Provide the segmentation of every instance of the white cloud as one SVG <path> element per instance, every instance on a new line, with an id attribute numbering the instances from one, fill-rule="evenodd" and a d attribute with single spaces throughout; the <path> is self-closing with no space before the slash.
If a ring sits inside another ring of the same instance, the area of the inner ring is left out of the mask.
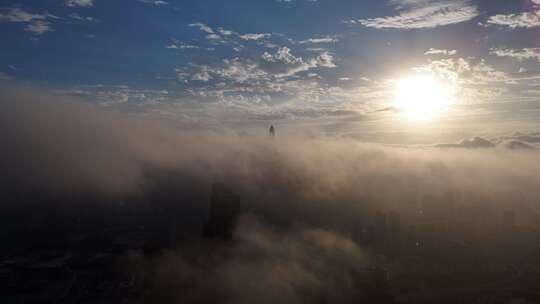
<path id="1" fill-rule="evenodd" d="M 223 44 L 227 43 L 229 35 L 236 34 L 236 33 L 222 29 L 215 30 L 211 27 L 204 23 L 203 23 L 197 22 L 199 23 L 192 23 L 187 26 L 199 28 L 198 29 L 206 34 L 205 38 L 211 42 L 213 44 Z"/>
<path id="2" fill-rule="evenodd" d="M 500 57 L 507 57 L 514 58 L 520 61 L 531 59 L 535 60 L 540 61 L 540 48 L 526 48 L 518 50 L 514 49 L 495 48 L 490 49 L 490 53 L 496 55 Z"/>
<path id="3" fill-rule="evenodd" d="M 245 41 L 253 41 L 260 45 L 270 48 L 275 47 L 274 45 L 268 42 L 268 39 L 272 37 L 274 34 L 266 33 L 246 33 L 242 34 L 234 31 L 221 28 L 215 29 L 204 23 L 199 22 L 190 24 L 188 26 L 197 28 L 206 34 L 205 38 L 213 44 L 219 44 L 223 45 L 228 44 L 234 45 L 233 50 L 238 51 L 242 50 L 245 46 L 241 44 Z"/>
<path id="4" fill-rule="evenodd" d="M 27 24 L 25 28 L 26 31 L 33 33 L 37 35 L 41 35 L 47 32 L 52 31 L 51 23 L 46 20 L 49 19 L 59 19 L 55 16 L 47 13 L 35 14 L 29 13 L 18 8 L 8 10 L 3 10 L 6 12 L 0 13 L 0 22 L 6 22 L 25 23 Z"/>
<path id="5" fill-rule="evenodd" d="M 453 91 L 453 95 L 456 101 L 461 104 L 474 103 L 482 103 L 497 100 L 501 100 L 510 96 L 510 92 L 516 88 L 514 84 L 527 80 L 517 78 L 510 74 L 490 64 L 484 58 L 467 57 L 465 58 L 457 57 L 434 60 L 430 60 L 428 64 L 413 68 L 414 72 L 427 73 L 437 78 L 442 82 L 447 84 L 449 88 Z"/>
<path id="6" fill-rule="evenodd" d="M 191 80 L 197 81 L 201 81 L 206 82 L 213 78 L 212 77 L 209 73 L 207 67 L 204 67 L 201 71 L 192 75 Z"/>
<path id="7" fill-rule="evenodd" d="M 168 3 L 168 2 L 160 0 L 137 0 L 137 1 L 142 3 L 151 4 L 155 6 L 167 5 Z"/>
<path id="8" fill-rule="evenodd" d="M 168 49 L 186 50 L 189 49 L 197 49 L 211 51 L 216 50 L 213 48 L 204 48 L 197 45 L 189 44 L 179 41 L 175 39 L 172 39 L 171 43 L 170 43 L 165 47 Z"/>
<path id="9" fill-rule="evenodd" d="M 316 48 L 306 48 L 306 51 L 315 52 L 323 52 L 327 50 L 324 48 L 318 47 Z"/>
<path id="10" fill-rule="evenodd" d="M 336 66 L 334 63 L 334 59 L 332 55 L 328 52 L 323 52 L 323 53 L 319 55 L 316 59 L 317 65 L 322 67 L 331 68 L 335 68 Z"/>
<path id="11" fill-rule="evenodd" d="M 301 44 L 311 43 L 312 44 L 331 43 L 335 43 L 339 42 L 339 39 L 337 37 L 325 36 L 326 37 L 312 38 L 307 39 L 299 42 Z"/>
<path id="12" fill-rule="evenodd" d="M 295 57 L 295 56 L 291 54 L 291 50 L 287 47 L 280 47 L 274 56 L 274 58 L 278 61 L 280 61 L 286 64 L 293 64 L 300 63 L 303 61 L 301 57 Z"/>
<path id="13" fill-rule="evenodd" d="M 320 69 L 331 69 L 336 67 L 334 55 L 323 48 L 311 49 L 316 54 L 301 55 L 290 47 L 295 46 L 305 52 L 304 43 L 326 43 L 338 40 L 338 36 L 317 36 L 307 40 L 303 43 L 295 41 L 280 33 L 241 33 L 228 29 L 217 27 L 212 27 L 204 23 L 194 23 L 189 25 L 200 30 L 211 44 L 229 45 L 235 51 L 247 50 L 240 56 L 223 60 L 219 63 L 211 63 L 191 64 L 176 70 L 178 84 L 185 87 L 190 98 L 207 101 L 217 101 L 236 106 L 244 106 L 254 103 L 259 105 L 268 104 L 278 104 L 282 102 L 295 100 L 308 101 L 315 101 L 331 94 L 324 76 L 318 76 Z M 168 48 L 180 48 L 182 44 L 174 41 Z M 261 52 L 259 47 L 253 48 L 255 44 L 268 50 Z M 184 48 L 194 48 L 185 44 Z M 189 82 L 197 82 L 190 86 Z"/>
<path id="14" fill-rule="evenodd" d="M 219 28 L 218 31 L 221 35 L 228 36 L 235 34 L 236 34 L 236 33 L 230 30 L 226 30 L 222 28 Z"/>
<path id="15" fill-rule="evenodd" d="M 237 52 L 245 47 L 240 43 L 243 41 L 255 41 L 259 44 L 269 47 L 272 45 L 266 41 L 266 40 L 272 37 L 272 34 L 268 33 L 249 33 L 241 34 L 234 31 L 221 28 L 214 29 L 211 27 L 203 23 L 194 23 L 188 25 L 191 27 L 196 27 L 203 32 L 208 34 L 204 37 L 209 40 L 214 44 L 225 44 L 230 43 L 236 46 L 234 48 Z"/>
<path id="16" fill-rule="evenodd" d="M 76 13 L 73 13 L 68 15 L 69 18 L 79 21 L 97 22 L 99 22 L 99 20 L 93 17 L 89 16 L 82 16 Z"/>
<path id="17" fill-rule="evenodd" d="M 453 50 L 439 49 L 431 48 L 425 52 L 424 55 L 447 55 L 452 56 L 456 54 L 457 54 L 457 50 Z"/>
<path id="18" fill-rule="evenodd" d="M 18 8 L 15 8 L 10 10 L 5 13 L 0 13 L 0 22 L 15 22 L 28 23 L 37 20 L 44 20 L 48 18 L 48 14 L 35 14 L 29 13 Z"/>
<path id="19" fill-rule="evenodd" d="M 367 19 L 353 20 L 347 22 L 351 24 L 359 24 L 368 27 L 383 29 L 389 28 L 394 29 L 408 29 L 431 28 L 464 22 L 472 19 L 479 15 L 478 8 L 467 0 L 456 0 L 452 1 L 448 0 L 437 1 L 423 0 L 393 0 L 389 2 L 399 11 L 399 15 Z"/>
<path id="20" fill-rule="evenodd" d="M 209 26 L 203 23 L 197 22 L 199 23 L 194 23 L 187 25 L 191 27 L 196 27 L 200 30 L 209 34 L 213 34 L 215 33 L 213 29 Z"/>
<path id="21" fill-rule="evenodd" d="M 505 82 L 510 81 L 510 78 L 503 72 L 496 69 L 492 66 L 486 63 L 485 59 L 470 57 L 468 58 L 450 58 L 430 61 L 430 63 L 421 67 L 414 68 L 419 71 L 426 71 L 445 79 L 464 85 L 474 85 L 485 84 L 495 82 Z"/>
<path id="22" fill-rule="evenodd" d="M 32 23 L 31 23 L 26 26 L 25 31 L 27 31 L 33 33 L 37 35 L 42 35 L 48 32 L 52 31 L 51 25 L 49 22 L 45 21 L 37 21 Z"/>
<path id="23" fill-rule="evenodd" d="M 212 40 L 221 40 L 221 37 L 219 35 L 215 34 L 208 34 L 206 37 L 207 39 Z"/>
<path id="24" fill-rule="evenodd" d="M 125 85 L 100 85 L 89 85 L 77 87 L 67 90 L 61 90 L 56 92 L 64 95 L 77 96 L 77 97 L 95 102 L 102 107 L 125 107 L 136 107 L 155 106 L 159 104 L 167 98 L 170 92 L 163 90 L 135 89 Z"/>
<path id="25" fill-rule="evenodd" d="M 74 7 L 78 6 L 85 7 L 93 6 L 93 0 L 66 0 L 65 4 L 70 7 Z"/>
<path id="26" fill-rule="evenodd" d="M 497 15 L 492 16 L 486 21 L 488 25 L 495 25 L 507 27 L 511 29 L 522 28 L 528 28 L 540 26 L 540 11 L 536 11 L 532 12 L 525 12 L 517 14 Z"/>
<path id="27" fill-rule="evenodd" d="M 258 40 L 266 38 L 268 38 L 272 35 L 271 34 L 265 33 L 259 33 L 257 34 L 247 34 L 239 35 L 239 38 L 243 40 Z"/>
<path id="28" fill-rule="evenodd" d="M 223 60 L 223 68 L 218 68 L 213 70 L 213 73 L 222 78 L 226 80 L 232 81 L 236 83 L 244 83 L 251 80 L 261 80 L 267 77 L 268 73 L 259 67 L 257 63 L 247 59 L 235 58 L 233 59 L 227 59 Z"/>
<path id="29" fill-rule="evenodd" d="M 318 100 L 323 96 L 330 96 L 332 89 L 325 88 L 324 79 L 318 76 L 317 69 L 330 68 L 336 67 L 332 54 L 324 52 L 312 57 L 304 58 L 295 54 L 292 50 L 285 46 L 281 46 L 274 52 L 265 52 L 252 58 L 245 56 L 227 59 L 218 64 L 206 65 L 199 65 L 193 64 L 189 67 L 176 69 L 178 82 L 182 85 L 193 81 L 199 82 L 197 86 L 188 85 L 186 90 L 191 98 L 207 101 L 218 101 L 228 106 L 241 107 L 250 107 L 256 104 L 260 106 L 279 103 L 279 101 L 293 101 L 299 103 Z"/>
<path id="30" fill-rule="evenodd" d="M 268 52 L 264 52 L 262 56 L 261 54 L 261 58 L 265 61 L 270 62 L 275 62 L 275 60 L 273 56 L 269 53 Z"/>
<path id="31" fill-rule="evenodd" d="M 291 76 L 298 73 L 319 67 L 332 68 L 336 67 L 333 56 L 329 52 L 324 52 L 314 58 L 304 59 L 301 57 L 296 57 L 293 55 L 288 47 L 280 47 L 273 56 L 266 52 L 263 54 L 263 58 L 268 62 L 275 63 L 281 63 L 282 70 L 274 76 L 278 77 L 278 78 Z"/>

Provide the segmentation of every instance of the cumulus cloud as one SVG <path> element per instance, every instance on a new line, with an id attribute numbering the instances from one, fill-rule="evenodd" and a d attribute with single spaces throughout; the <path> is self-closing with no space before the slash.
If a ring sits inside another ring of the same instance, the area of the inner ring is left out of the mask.
<path id="1" fill-rule="evenodd" d="M 194 23 L 187 25 L 191 27 L 196 27 L 200 30 L 209 34 L 213 34 L 215 33 L 213 29 L 209 26 L 203 23 L 199 23 Z"/>
<path id="2" fill-rule="evenodd" d="M 447 83 L 453 92 L 456 102 L 463 104 L 469 103 L 474 104 L 503 99 L 507 96 L 513 85 L 526 78 L 524 77 L 517 77 L 498 68 L 482 58 L 470 57 L 454 57 L 435 60 L 429 60 L 428 64 L 418 66 L 413 68 L 414 72 L 427 73 L 434 76 Z"/>
<path id="3" fill-rule="evenodd" d="M 264 33 L 258 33 L 254 34 L 247 34 L 239 35 L 239 38 L 243 40 L 258 40 L 270 37 L 271 35 L 272 34 Z"/>
<path id="4" fill-rule="evenodd" d="M 42 13 L 38 14 L 30 13 L 18 8 L 11 9 L 0 9 L 0 22 L 6 22 L 25 23 L 26 25 L 25 30 L 32 33 L 37 35 L 41 35 L 53 30 L 52 29 L 51 24 L 47 19 L 57 19 L 57 17 L 53 15 L 46 13 Z"/>
<path id="5" fill-rule="evenodd" d="M 209 87 L 201 88 L 191 88 L 190 92 L 203 96 L 218 96 L 221 101 L 225 95 L 231 98 L 236 94 L 237 100 L 251 99 L 259 101 L 268 99 L 268 92 L 276 93 L 283 92 L 282 88 L 289 85 L 284 81 L 289 81 L 291 77 L 305 78 L 303 72 L 315 73 L 313 70 L 324 68 L 336 68 L 334 54 L 324 49 L 309 48 L 309 51 L 318 52 L 316 56 L 297 55 L 303 51 L 302 46 L 306 44 L 316 44 L 336 42 L 340 39 L 336 36 L 316 37 L 297 42 L 280 33 L 240 33 L 229 29 L 219 28 L 214 28 L 204 23 L 191 23 L 189 27 L 196 27 L 206 35 L 205 37 L 210 44 L 231 47 L 235 52 L 242 53 L 238 56 L 225 59 L 220 63 L 196 63 L 186 67 L 180 68 L 177 74 L 180 83 L 188 83 L 190 79 L 207 82 L 211 79 L 215 79 L 217 83 L 209 83 Z M 175 41 L 167 47 L 171 49 L 195 49 L 200 47 Z M 203 73 L 197 70 L 202 67 L 208 69 Z M 256 91 L 265 95 L 252 94 Z M 261 48 L 268 49 L 261 53 Z M 215 48 L 204 48 L 212 51 Z M 295 51 L 290 47 L 296 46 Z"/>
<path id="6" fill-rule="evenodd" d="M 289 76 L 318 67 L 332 68 L 336 67 L 333 56 L 329 52 L 324 52 L 315 58 L 305 59 L 301 57 L 296 57 L 291 53 L 291 49 L 287 47 L 280 47 L 273 56 L 265 52 L 262 57 L 266 62 L 270 63 L 270 68 L 274 69 L 279 67 L 276 63 L 281 65 L 285 68 L 284 72 L 278 72 L 274 75 L 279 78 Z"/>
<path id="7" fill-rule="evenodd" d="M 447 55 L 452 56 L 456 54 L 457 54 L 457 50 L 451 50 L 441 49 L 431 48 L 425 52 L 424 55 Z"/>
<path id="8" fill-rule="evenodd" d="M 237 58 L 223 60 L 223 67 L 213 67 L 215 68 L 205 67 L 208 71 L 225 80 L 234 82 L 235 83 L 244 83 L 253 80 L 263 80 L 270 75 L 265 71 L 260 68 L 257 62 L 251 60 L 235 57 Z"/>
<path id="9" fill-rule="evenodd" d="M 531 59 L 538 61 L 540 61 L 540 48 L 529 48 L 519 49 L 499 48 L 490 48 L 490 53 L 500 57 L 508 57 L 516 59 L 520 61 Z"/>
<path id="10" fill-rule="evenodd" d="M 45 21 L 37 21 L 30 24 L 29 23 L 25 29 L 25 30 L 29 32 L 33 33 L 37 35 L 42 35 L 50 31 L 52 31 L 50 23 Z"/>
<path id="11" fill-rule="evenodd" d="M 203 81 L 206 82 L 213 78 L 212 77 L 209 72 L 209 68 L 206 66 L 201 66 L 201 67 L 200 71 L 196 73 L 191 76 L 191 80 L 199 81 Z"/>
<path id="12" fill-rule="evenodd" d="M 202 86 L 190 86 L 186 91 L 191 97 L 201 101 L 218 101 L 224 106 L 231 108 L 241 107 L 243 111 L 251 112 L 257 116 L 270 114 L 274 111 L 274 105 L 281 104 L 285 107 L 284 101 L 301 108 L 300 104 L 311 109 L 317 107 L 315 103 L 324 96 L 329 96 L 335 93 L 340 94 L 344 92 L 338 87 L 331 87 L 323 83 L 325 81 L 317 75 L 321 70 L 337 68 L 337 64 L 333 54 L 327 51 L 321 51 L 314 55 L 302 56 L 296 51 L 286 46 L 281 46 L 272 51 L 266 51 L 247 55 L 224 59 L 220 62 L 197 64 L 193 63 L 187 66 L 176 69 L 176 73 L 179 84 L 183 85 L 195 80 Z M 340 103 L 335 103 L 335 109 L 340 107 Z"/>
<path id="13" fill-rule="evenodd" d="M 524 28 L 529 28 L 536 27 L 540 25 L 540 20 L 539 11 L 534 11 L 532 12 L 526 12 L 515 14 L 500 15 L 496 15 L 492 16 L 486 21 L 487 25 L 493 25 L 507 27 L 511 29 Z"/>
<path id="14" fill-rule="evenodd" d="M 216 81 L 211 88 L 207 87 L 197 90 L 196 94 L 219 96 L 244 93 L 245 94 L 256 93 L 260 94 L 277 93 L 284 93 L 289 90 L 299 91 L 315 89 L 311 83 L 309 89 L 305 84 L 300 86 L 301 81 L 295 80 L 287 80 L 288 77 L 293 77 L 303 72 L 324 68 L 335 68 L 334 58 L 330 53 L 324 52 L 314 57 L 306 58 L 294 55 L 291 49 L 287 47 L 280 47 L 274 53 L 264 52 L 259 58 L 239 57 L 224 59 L 220 65 L 193 65 L 189 68 L 177 70 L 181 81 L 189 80 L 208 81 L 212 78 Z"/>
<path id="15" fill-rule="evenodd" d="M 35 20 L 44 20 L 48 17 L 47 16 L 46 14 L 32 14 L 18 8 L 13 8 L 15 9 L 7 10 L 3 10 L 3 13 L 0 14 L 0 21 L 7 22 L 21 22 L 28 23 Z"/>
<path id="16" fill-rule="evenodd" d="M 263 45 L 269 45 L 268 41 L 273 35 L 269 33 L 239 33 L 228 29 L 220 28 L 215 29 L 204 23 L 197 23 L 189 24 L 189 26 L 199 28 L 199 30 L 207 34 L 206 39 L 215 44 L 231 44 L 235 46 L 235 49 L 241 49 L 244 47 L 241 42 L 251 41 Z"/>
<path id="17" fill-rule="evenodd" d="M 429 72 L 446 79 L 466 85 L 479 84 L 483 84 L 493 82 L 506 82 L 511 80 L 509 76 L 505 73 L 488 64 L 484 59 L 470 57 L 468 58 L 450 58 L 438 60 L 432 60 L 429 64 L 415 68 L 416 70 Z"/>
<path id="18" fill-rule="evenodd" d="M 420 0 L 416 1 L 404 0 L 394 0 L 389 2 L 399 11 L 399 15 L 374 18 L 347 21 L 351 24 L 358 24 L 367 27 L 382 29 L 409 29 L 432 28 L 469 21 L 479 15 L 478 8 L 468 0 L 448 1 L 442 1 Z"/>
<path id="19" fill-rule="evenodd" d="M 76 13 L 72 13 L 68 15 L 68 17 L 74 20 L 80 21 L 83 22 L 99 22 L 99 20 L 93 17 L 89 16 L 82 16 Z"/>

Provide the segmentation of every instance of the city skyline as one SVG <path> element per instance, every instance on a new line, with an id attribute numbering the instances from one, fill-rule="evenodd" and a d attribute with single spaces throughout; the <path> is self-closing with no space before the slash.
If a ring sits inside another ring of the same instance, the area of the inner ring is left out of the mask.
<path id="1" fill-rule="evenodd" d="M 454 303 L 523 304 L 540 302 L 540 0 L 19 0 L 0 0 L 0 240 L 0 303 L 312 304 L 341 303 L 405 304 Z"/>

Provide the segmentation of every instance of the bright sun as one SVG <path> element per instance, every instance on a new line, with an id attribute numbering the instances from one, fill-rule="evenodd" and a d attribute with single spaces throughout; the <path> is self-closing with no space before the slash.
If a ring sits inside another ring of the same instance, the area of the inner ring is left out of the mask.
<path id="1" fill-rule="evenodd" d="M 452 93 L 450 87 L 441 83 L 433 77 L 428 75 L 418 75 L 401 79 L 397 83 L 395 95 L 394 106 L 409 119 L 418 120 L 426 120 L 431 119 L 445 112 L 452 103 Z"/>

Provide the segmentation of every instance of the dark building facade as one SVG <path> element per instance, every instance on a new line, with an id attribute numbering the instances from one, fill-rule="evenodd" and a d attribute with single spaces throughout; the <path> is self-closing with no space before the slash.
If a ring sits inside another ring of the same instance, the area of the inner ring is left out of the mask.
<path id="1" fill-rule="evenodd" d="M 228 239 L 232 238 L 233 233 L 241 211 L 240 204 L 240 197 L 229 189 L 222 183 L 214 183 L 212 187 L 212 191 L 210 199 L 210 204 L 209 217 L 204 230 L 204 235 L 209 238 L 213 238 Z"/>

